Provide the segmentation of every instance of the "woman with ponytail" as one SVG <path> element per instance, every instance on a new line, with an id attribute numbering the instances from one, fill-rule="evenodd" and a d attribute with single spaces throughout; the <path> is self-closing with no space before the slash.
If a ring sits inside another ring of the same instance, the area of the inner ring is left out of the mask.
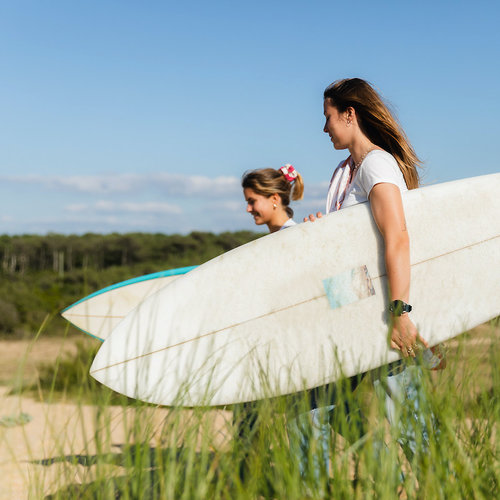
<path id="1" fill-rule="evenodd" d="M 260 225 L 266 224 L 271 233 L 296 224 L 293 220 L 293 209 L 289 206 L 291 200 L 295 201 L 303 198 L 304 184 L 301 176 L 292 165 L 288 164 L 279 169 L 265 168 L 246 172 L 242 179 L 242 186 L 245 199 L 247 203 L 247 210 L 254 218 L 255 224 Z"/>
<path id="2" fill-rule="evenodd" d="M 243 175 L 241 183 L 245 200 L 247 204 L 246 211 L 253 216 L 256 225 L 267 225 L 271 233 L 290 227 L 296 224 L 293 218 L 293 209 L 289 206 L 291 201 L 303 199 L 304 185 L 302 177 L 292 165 L 288 164 L 278 169 L 266 168 L 248 171 Z M 257 434 L 257 408 L 255 403 L 249 402 L 235 405 L 233 413 L 233 421 L 240 444 L 243 449 L 243 456 L 240 460 L 239 469 L 241 479 L 252 475 L 247 463 L 248 455 Z"/>
<path id="3" fill-rule="evenodd" d="M 329 436 L 332 426 L 338 433 L 345 434 L 329 422 L 336 406 L 336 395 L 337 389 L 333 383 L 304 392 L 298 395 L 287 416 L 287 431 L 292 453 L 298 457 L 300 473 L 305 476 L 308 467 L 311 444 L 318 445 L 319 456 L 313 459 L 312 466 L 318 479 L 321 474 L 319 468 L 324 467 L 328 472 L 329 462 Z M 289 203 L 303 198 L 304 186 L 303 179 L 293 166 L 288 164 L 278 169 L 266 168 L 246 172 L 241 180 L 248 211 L 253 217 L 257 225 L 267 224 L 270 232 L 275 232 L 297 224 L 293 219 L 294 213 Z M 257 414 L 254 403 L 244 403 L 235 408 L 234 422 L 237 428 L 238 437 L 249 446 L 256 433 Z M 349 413 L 355 429 L 351 434 L 359 437 L 364 431 L 362 424 L 363 416 L 351 397 L 351 401 L 342 401 L 343 406 Z M 347 381 L 352 392 L 359 383 L 363 376 L 355 376 Z M 309 410 L 304 414 L 305 406 L 309 406 Z"/>

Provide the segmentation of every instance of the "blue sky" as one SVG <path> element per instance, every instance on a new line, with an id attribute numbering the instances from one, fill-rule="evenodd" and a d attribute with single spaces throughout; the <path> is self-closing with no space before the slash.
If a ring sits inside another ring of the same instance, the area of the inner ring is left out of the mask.
<path id="1" fill-rule="evenodd" d="M 500 3 L 496 1 L 457 2 L 289 1 L 220 2 L 114 1 L 11 1 L 0 1 L 0 111 L 0 234 L 155 231 L 160 232 L 218 231 L 256 228 L 246 210 L 238 182 L 244 170 L 293 163 L 302 174 L 306 185 L 305 199 L 294 207 L 298 219 L 312 210 L 322 209 L 332 168 L 347 154 L 334 150 L 323 131 L 322 90 L 337 78 L 357 76 L 370 80 L 391 104 L 425 166 L 423 178 L 427 184 L 498 172 L 500 51 Z"/>

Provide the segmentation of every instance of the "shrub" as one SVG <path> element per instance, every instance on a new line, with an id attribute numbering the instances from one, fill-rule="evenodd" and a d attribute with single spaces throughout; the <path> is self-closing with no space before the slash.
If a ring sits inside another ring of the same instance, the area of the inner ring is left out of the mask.
<path id="1" fill-rule="evenodd" d="M 17 309 L 13 303 L 0 299 L 0 333 L 12 333 L 19 323 L 19 315 Z"/>

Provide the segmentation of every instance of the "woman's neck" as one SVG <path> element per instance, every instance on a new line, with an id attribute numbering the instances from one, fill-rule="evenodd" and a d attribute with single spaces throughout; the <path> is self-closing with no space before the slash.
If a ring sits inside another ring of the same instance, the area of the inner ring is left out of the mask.
<path id="1" fill-rule="evenodd" d="M 365 136 L 361 135 L 358 140 L 354 141 L 352 145 L 348 148 L 352 158 L 354 165 L 358 166 L 363 160 L 366 155 L 371 151 L 375 149 L 382 149 L 374 144 Z"/>
<path id="2" fill-rule="evenodd" d="M 275 232 L 281 229 L 282 227 L 287 221 L 290 217 L 289 216 L 284 210 L 279 210 L 281 211 L 276 211 L 276 213 L 267 224 L 268 228 L 271 233 Z"/>

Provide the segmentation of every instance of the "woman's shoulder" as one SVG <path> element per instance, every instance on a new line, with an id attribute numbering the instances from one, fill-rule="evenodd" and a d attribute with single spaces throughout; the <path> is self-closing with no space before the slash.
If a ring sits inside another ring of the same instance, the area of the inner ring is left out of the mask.
<path id="1" fill-rule="evenodd" d="M 401 190 L 406 190 L 406 185 L 401 171 L 395 158 L 389 153 L 383 150 L 378 149 L 369 153 L 366 157 L 359 169 L 358 177 L 359 181 L 368 194 L 376 183 L 386 182 L 398 185 Z"/>
<path id="2" fill-rule="evenodd" d="M 360 168 L 366 169 L 370 168 L 385 167 L 389 166 L 398 170 L 399 172 L 399 168 L 396 160 L 391 154 L 384 150 L 380 149 L 375 149 L 369 153 L 364 160 Z"/>
<path id="3" fill-rule="evenodd" d="M 389 176 L 392 177 L 394 176 L 398 178 L 402 175 L 396 159 L 389 153 L 383 150 L 372 150 L 366 157 L 359 169 L 360 176 L 373 176 L 377 177 L 380 176 L 385 177 Z"/>

